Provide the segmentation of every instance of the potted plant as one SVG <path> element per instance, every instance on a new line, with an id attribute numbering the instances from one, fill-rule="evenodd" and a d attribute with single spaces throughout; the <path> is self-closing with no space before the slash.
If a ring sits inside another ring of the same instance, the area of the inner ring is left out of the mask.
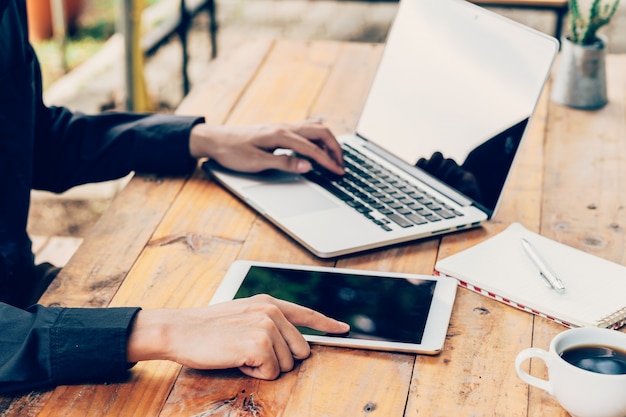
<path id="1" fill-rule="evenodd" d="M 569 0 L 568 33 L 561 39 L 561 51 L 559 65 L 554 84 L 552 98 L 555 102 L 577 108 L 586 109 L 595 109 L 603 107 L 607 101 L 605 64 L 607 44 L 606 37 L 598 33 L 599 29 L 608 24 L 618 7 L 619 0 Z"/>

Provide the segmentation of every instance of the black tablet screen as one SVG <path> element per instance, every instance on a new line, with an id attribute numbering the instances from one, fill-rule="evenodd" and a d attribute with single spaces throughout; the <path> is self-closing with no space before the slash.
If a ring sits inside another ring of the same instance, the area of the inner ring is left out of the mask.
<path id="1" fill-rule="evenodd" d="M 384 278 L 365 275 L 252 266 L 234 298 L 242 298 L 264 293 L 314 309 L 326 315 L 350 324 L 351 328 L 349 336 L 353 338 L 410 343 L 421 343 L 436 284 L 435 280 L 421 280 L 397 278 Z M 307 328 L 299 328 L 303 334 L 318 335 L 322 334 Z"/>

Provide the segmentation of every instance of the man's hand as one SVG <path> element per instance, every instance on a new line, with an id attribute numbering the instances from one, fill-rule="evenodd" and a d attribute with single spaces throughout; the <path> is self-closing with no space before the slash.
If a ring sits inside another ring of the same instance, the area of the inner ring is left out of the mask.
<path id="1" fill-rule="evenodd" d="M 142 360 L 161 359 L 171 360 L 195 369 L 220 369 L 237 367 L 247 375 L 262 379 L 276 379 L 281 372 L 290 371 L 294 365 L 294 359 L 306 359 L 310 353 L 310 347 L 295 326 L 304 326 L 324 332 L 338 334 L 347 332 L 350 328 L 347 324 L 329 318 L 313 310 L 266 295 L 260 295 L 200 308 L 163 310 L 143 310 L 138 312 L 128 341 L 127 358 L 130 363 Z"/>
<path id="2" fill-rule="evenodd" d="M 190 145 L 190 155 L 196 158 L 208 157 L 230 169 L 243 172 L 259 172 L 270 168 L 296 173 L 305 173 L 311 169 L 311 164 L 306 158 L 312 159 L 333 173 L 340 175 L 344 173 L 341 148 L 332 133 L 318 121 L 307 121 L 307 122 L 288 124 L 267 124 L 248 126 L 211 126 L 207 124 L 198 124 L 191 130 Z M 299 156 L 272 153 L 277 149 L 289 149 Z"/>

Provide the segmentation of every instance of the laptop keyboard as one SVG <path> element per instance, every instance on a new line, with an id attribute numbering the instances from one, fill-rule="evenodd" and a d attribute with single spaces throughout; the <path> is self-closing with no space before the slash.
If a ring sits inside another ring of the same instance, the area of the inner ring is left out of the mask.
<path id="1" fill-rule="evenodd" d="M 402 228 L 406 228 L 430 222 L 435 222 L 464 215 L 445 203 L 437 199 L 421 188 L 408 183 L 398 176 L 350 146 L 343 143 L 345 175 L 337 176 L 313 163 L 313 169 L 304 175 L 308 179 L 318 184 L 336 196 L 358 212 L 386 231 L 392 231 L 391 224 L 396 224 Z"/>

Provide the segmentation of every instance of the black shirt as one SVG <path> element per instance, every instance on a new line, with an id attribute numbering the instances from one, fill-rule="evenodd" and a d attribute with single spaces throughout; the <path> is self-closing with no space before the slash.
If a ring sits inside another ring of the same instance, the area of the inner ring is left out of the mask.
<path id="1" fill-rule="evenodd" d="M 0 392 L 29 389 L 73 382 L 102 381 L 121 376 L 127 372 L 126 347 L 128 329 L 138 308 L 92 309 L 51 308 L 38 305 L 27 307 L 24 296 L 34 284 L 33 259 L 30 240 L 26 232 L 31 188 L 60 192 L 79 184 L 119 178 L 133 171 L 177 175 L 190 173 L 197 163 L 189 156 L 189 131 L 202 118 L 165 115 L 143 115 L 124 113 L 85 115 L 62 108 L 45 106 L 42 100 L 41 73 L 36 57 L 28 41 L 25 0 L 0 0 Z"/>

